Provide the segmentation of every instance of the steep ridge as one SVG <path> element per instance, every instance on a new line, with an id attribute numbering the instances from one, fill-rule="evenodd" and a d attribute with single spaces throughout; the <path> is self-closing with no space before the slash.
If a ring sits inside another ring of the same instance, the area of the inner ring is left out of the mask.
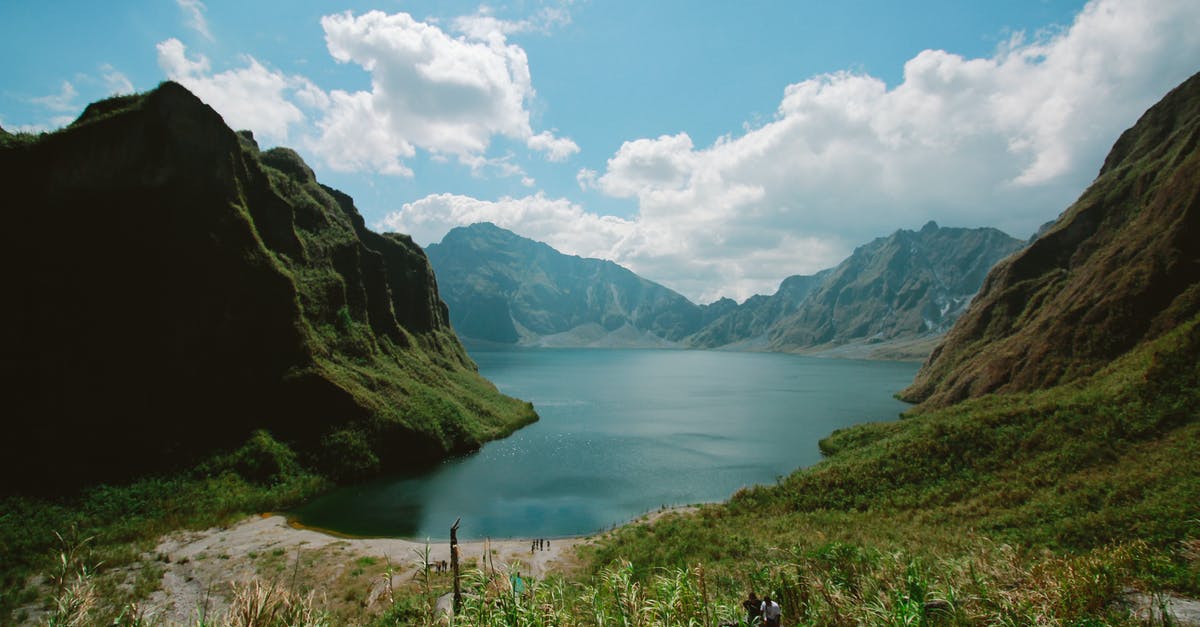
<path id="1" fill-rule="evenodd" d="M 692 345 L 702 347 L 735 346 L 741 348 L 792 352 L 828 349 L 846 344 L 863 344 L 937 336 L 947 330 L 952 322 L 964 311 L 992 264 L 1018 249 L 1023 243 L 995 229 L 942 228 L 931 221 L 918 231 L 900 230 L 885 238 L 879 238 L 856 249 L 852 255 L 837 266 L 814 275 L 788 277 L 773 296 L 753 296 L 735 310 L 718 319 L 689 340 Z"/>
<path id="2" fill-rule="evenodd" d="M 857 248 L 851 256 L 832 270 L 794 313 L 778 321 L 770 330 L 769 347 L 774 350 L 791 351 L 864 340 L 870 342 L 935 335 L 945 332 L 966 307 L 993 265 L 1022 246 L 1022 242 L 992 228 L 943 228 L 930 221 L 919 231 L 901 230 Z"/>
<path id="3" fill-rule="evenodd" d="M 1025 250 L 1001 263 L 989 274 L 979 296 L 925 363 L 912 386 L 901 394 L 905 399 L 935 407 L 990 393 L 1032 390 L 1069 382 L 1091 374 L 1115 358 L 1179 325 L 1200 311 L 1200 144 L 1200 73 L 1170 92 L 1117 140 L 1095 181 L 1069 209 Z"/>
<path id="4" fill-rule="evenodd" d="M 349 197 L 319 185 L 299 156 L 286 148 L 260 152 L 249 133 L 235 134 L 215 112 L 182 87 L 169 81 L 150 93 L 93 103 L 70 127 L 41 137 L 6 135 L 0 153 L 0 176 L 10 202 L 0 244 L 9 305 L 0 310 L 0 372 L 6 404 L 0 468 L 8 482 L 52 488 L 113 480 L 180 468 L 218 449 L 236 446 L 257 429 L 266 429 L 333 477 L 356 476 L 383 468 L 421 463 L 473 447 L 536 419 L 529 405 L 503 396 L 481 378 L 452 331 L 425 255 L 407 236 L 367 232 Z"/>
<path id="5" fill-rule="evenodd" d="M 794 275 L 783 280 L 775 293 L 770 295 L 755 295 L 718 318 L 688 339 L 690 346 L 702 348 L 732 347 L 752 349 L 765 349 L 768 341 L 767 333 L 779 322 L 796 311 L 809 295 L 815 289 L 829 276 L 830 270 L 825 270 L 813 275 Z"/>
<path id="6" fill-rule="evenodd" d="M 613 262 L 565 255 L 543 243 L 530 240 L 487 222 L 450 230 L 440 243 L 428 246 L 426 252 L 438 276 L 454 328 L 465 337 L 502 343 L 596 345 L 616 342 L 625 345 L 655 346 L 677 341 L 695 332 L 711 319 L 706 307 L 699 307 L 672 290 L 642 278 Z"/>

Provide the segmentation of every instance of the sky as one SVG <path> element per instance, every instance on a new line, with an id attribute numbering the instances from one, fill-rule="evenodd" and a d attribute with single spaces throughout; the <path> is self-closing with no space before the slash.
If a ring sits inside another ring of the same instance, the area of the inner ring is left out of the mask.
<path id="1" fill-rule="evenodd" d="M 10 131 L 43 132 L 70 123 L 90 101 L 175 79 L 215 108 L 234 129 L 251 129 L 262 147 L 287 146 L 298 150 L 323 182 L 350 194 L 372 229 L 410 233 L 422 246 L 437 242 L 453 227 L 487 220 L 570 254 L 613 260 L 700 303 L 774 293 L 783 278 L 832 267 L 869 240 L 934 221 L 945 227 L 994 227 L 1024 239 L 1065 210 L 1095 176 L 1112 142 L 1170 89 L 1200 69 L 1200 2 L 1189 0 L 1007 0 L 1000 2 L 857 0 L 848 2 L 620 0 L 411 1 L 201 1 L 114 2 L 14 0 L 0 4 L 6 34 L 0 48 L 0 126 Z"/>

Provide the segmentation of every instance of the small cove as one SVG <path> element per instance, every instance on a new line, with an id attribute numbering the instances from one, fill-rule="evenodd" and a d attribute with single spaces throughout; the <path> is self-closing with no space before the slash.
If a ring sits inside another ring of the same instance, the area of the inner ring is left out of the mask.
<path id="1" fill-rule="evenodd" d="M 388 477 L 331 491 L 289 514 L 302 524 L 352 535 L 441 539 L 455 519 L 462 516 L 461 538 L 559 537 L 594 533 L 664 506 L 724 500 L 741 487 L 765 483 L 820 460 L 817 441 L 836 429 L 867 421 L 892 420 L 908 406 L 891 396 L 912 381 L 917 363 L 828 359 L 783 354 L 668 350 L 474 348 L 470 351 L 482 373 L 507 394 L 533 402 L 542 420 L 469 456 L 449 460 L 423 473 Z"/>

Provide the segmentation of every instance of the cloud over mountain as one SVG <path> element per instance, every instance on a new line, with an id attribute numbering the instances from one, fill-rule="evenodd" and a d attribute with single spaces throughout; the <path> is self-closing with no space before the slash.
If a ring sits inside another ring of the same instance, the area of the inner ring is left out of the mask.
<path id="1" fill-rule="evenodd" d="M 902 81 L 895 87 L 867 74 L 845 71 L 813 77 L 787 86 L 772 120 L 699 148 L 687 132 L 627 140 L 608 161 L 603 171 L 581 170 L 577 177 L 583 189 L 637 201 L 638 213 L 629 231 L 611 240 L 612 259 L 703 302 L 722 295 L 741 297 L 771 289 L 785 274 L 814 271 L 834 264 L 848 254 L 851 243 L 933 219 L 954 226 L 990 225 L 1024 237 L 1058 214 L 1091 180 L 1116 135 L 1168 89 L 1191 74 L 1200 55 L 1200 8 L 1185 0 L 1097 0 L 1088 4 L 1066 30 L 1028 35 L 1017 32 L 988 58 L 968 58 L 940 50 L 924 50 L 906 62 Z M 527 211 L 511 199 L 472 219 L 488 219 L 535 238 L 554 230 L 539 222 L 536 232 L 524 222 Z M 585 253 L 551 236 L 545 240 L 567 252 Z"/>

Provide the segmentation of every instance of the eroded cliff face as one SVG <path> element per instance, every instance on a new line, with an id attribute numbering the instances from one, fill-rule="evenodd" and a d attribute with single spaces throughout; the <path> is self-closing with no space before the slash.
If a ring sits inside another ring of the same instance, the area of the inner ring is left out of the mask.
<path id="1" fill-rule="evenodd" d="M 923 366 L 914 384 L 903 393 L 905 399 L 935 407 L 988 393 L 1038 389 L 1068 382 L 1097 371 L 1112 359 L 1184 322 L 1200 311 L 1200 89 L 1199 74 L 1170 92 L 1117 140 L 1096 180 L 1066 212 L 1025 250 L 1001 263 L 989 274 L 977 299 Z"/>
<path id="2" fill-rule="evenodd" d="M 319 185 L 306 165 L 289 149 L 260 152 L 251 137 L 230 131 L 218 114 L 178 84 L 165 83 L 153 92 L 94 103 L 71 127 L 40 137 L 6 135 L 0 147 L 0 172 L 8 198 L 7 223 L 0 240 L 9 305 L 0 312 L 0 367 L 5 399 L 0 469 L 8 473 L 58 460 L 43 478 L 49 484 L 99 481 L 180 467 L 218 448 L 237 444 L 256 428 L 265 428 L 335 474 L 347 474 L 335 457 L 354 457 L 354 473 L 425 461 L 475 446 L 536 418 L 528 405 L 503 396 L 479 376 L 451 329 L 425 255 L 406 236 L 368 232 L 349 197 Z"/>

